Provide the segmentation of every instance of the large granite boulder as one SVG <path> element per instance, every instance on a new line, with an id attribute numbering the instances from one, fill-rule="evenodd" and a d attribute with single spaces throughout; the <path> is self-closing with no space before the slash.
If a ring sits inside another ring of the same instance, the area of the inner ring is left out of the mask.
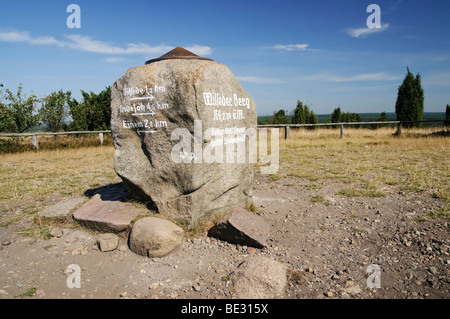
<path id="1" fill-rule="evenodd" d="M 255 160 L 257 114 L 254 102 L 241 86 L 230 70 L 223 64 L 206 59 L 202 59 L 181 48 L 176 48 L 173 52 L 149 64 L 132 68 L 116 81 L 111 90 L 111 126 L 115 149 L 115 169 L 130 193 L 154 205 L 160 213 L 189 225 L 194 225 L 204 219 L 210 219 L 228 212 L 235 206 L 249 206 L 252 200 L 253 164 Z M 183 52 L 183 57 L 176 58 L 178 52 Z"/>

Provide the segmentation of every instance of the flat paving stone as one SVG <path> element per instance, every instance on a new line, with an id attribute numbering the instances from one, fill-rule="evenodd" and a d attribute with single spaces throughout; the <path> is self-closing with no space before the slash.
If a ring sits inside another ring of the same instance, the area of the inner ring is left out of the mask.
<path id="1" fill-rule="evenodd" d="M 82 203 L 84 202 L 85 198 L 79 197 L 77 198 L 71 198 L 57 203 L 53 205 L 38 213 L 40 216 L 51 219 L 62 220 L 66 220 L 70 218 L 70 215 L 73 210 Z"/>
<path id="2" fill-rule="evenodd" d="M 115 232 L 115 233 L 123 231 L 127 229 L 131 226 L 131 221 L 137 217 L 142 210 L 135 207 L 130 203 L 117 200 L 112 200 L 108 199 L 104 200 L 100 194 L 96 194 L 92 199 L 76 210 L 73 214 L 74 220 L 78 221 L 82 226 L 104 232 Z"/>

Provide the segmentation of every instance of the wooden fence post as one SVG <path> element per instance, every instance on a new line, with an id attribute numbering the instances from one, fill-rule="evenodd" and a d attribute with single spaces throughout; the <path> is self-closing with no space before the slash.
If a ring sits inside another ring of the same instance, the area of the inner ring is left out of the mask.
<path id="1" fill-rule="evenodd" d="M 400 121 L 397 126 L 397 130 L 396 135 L 399 136 L 401 135 L 402 131 L 402 124 Z"/>
<path id="2" fill-rule="evenodd" d="M 36 149 L 37 151 L 39 148 L 37 135 L 35 134 L 33 135 L 32 136 L 32 143 Z"/>
<path id="3" fill-rule="evenodd" d="M 340 124 L 340 138 L 343 138 L 344 136 L 344 128 L 343 124 Z"/>
<path id="4" fill-rule="evenodd" d="M 99 133 L 99 138 L 101 146 L 103 143 L 103 133 Z"/>
<path id="5" fill-rule="evenodd" d="M 285 139 L 288 139 L 290 131 L 290 128 L 287 124 L 285 127 Z"/>

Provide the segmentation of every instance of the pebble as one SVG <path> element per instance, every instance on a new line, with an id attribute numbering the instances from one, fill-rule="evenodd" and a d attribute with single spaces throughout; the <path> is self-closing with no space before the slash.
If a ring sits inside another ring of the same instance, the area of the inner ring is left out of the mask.
<path id="1" fill-rule="evenodd" d="M 149 286 L 149 289 L 153 290 L 157 289 L 160 285 L 160 283 L 158 282 L 156 282 L 152 284 Z"/>
<path id="2" fill-rule="evenodd" d="M 430 273 L 435 274 L 437 273 L 437 271 L 436 267 L 433 266 L 428 269 Z"/>
<path id="3" fill-rule="evenodd" d="M 197 285 L 192 286 L 193 290 L 196 291 L 200 291 L 201 289 L 200 285 L 197 284 Z"/>
<path id="4" fill-rule="evenodd" d="M 11 240 L 9 239 L 4 239 L 1 241 L 1 244 L 2 246 L 6 246 L 11 244 Z"/>
<path id="5" fill-rule="evenodd" d="M 60 238 L 63 234 L 63 232 L 61 228 L 57 227 L 53 228 L 50 232 L 50 235 L 53 237 Z"/>

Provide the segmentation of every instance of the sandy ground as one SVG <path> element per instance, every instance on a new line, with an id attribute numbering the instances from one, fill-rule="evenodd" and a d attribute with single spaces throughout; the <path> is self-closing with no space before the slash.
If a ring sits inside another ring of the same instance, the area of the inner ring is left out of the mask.
<path id="1" fill-rule="evenodd" d="M 0 229 L 0 299 L 38 298 L 66 299 L 77 298 L 105 298 L 109 299 L 132 298 L 165 298 L 169 299 L 204 298 L 226 299 L 235 297 L 230 275 L 242 261 L 252 255 L 264 255 L 284 263 L 291 269 L 286 295 L 286 299 L 321 298 L 450 298 L 450 252 L 449 227 L 446 220 L 437 218 L 418 221 L 419 217 L 441 206 L 441 200 L 413 192 L 401 191 L 394 186 L 383 189 L 385 197 L 347 197 L 336 195 L 343 186 L 335 183 L 325 184 L 316 190 L 306 186 L 306 182 L 297 178 L 285 178 L 272 182 L 266 176 L 255 175 L 254 200 L 260 216 L 271 226 L 271 235 L 266 248 L 258 249 L 230 244 L 202 235 L 194 239 L 186 239 L 181 250 L 163 258 L 149 258 L 137 255 L 128 249 L 126 233 L 121 235 L 118 249 L 108 252 L 100 252 L 97 242 L 99 234 L 69 223 L 64 226 L 64 235 L 46 240 L 26 237 L 20 233 L 31 221 L 16 223 Z M 313 203 L 310 198 L 321 194 L 323 200 Z"/>

